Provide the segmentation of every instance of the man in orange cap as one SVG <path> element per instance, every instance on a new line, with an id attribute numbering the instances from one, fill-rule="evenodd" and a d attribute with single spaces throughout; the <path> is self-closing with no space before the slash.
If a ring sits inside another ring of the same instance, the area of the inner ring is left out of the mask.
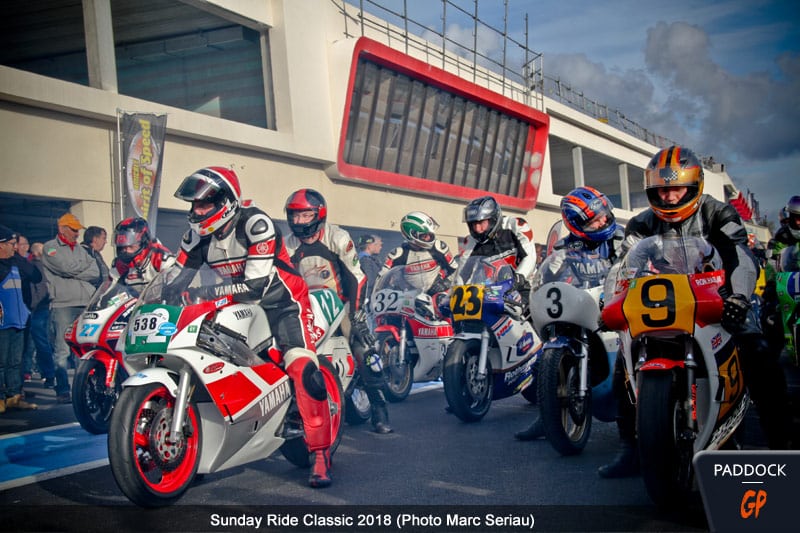
<path id="1" fill-rule="evenodd" d="M 53 346 L 56 367 L 55 378 L 55 390 L 58 403 L 71 403 L 70 388 L 67 372 L 70 350 L 64 338 L 64 333 L 85 308 L 95 289 L 93 284 L 98 278 L 100 274 L 97 263 L 78 242 L 79 231 L 84 228 L 79 219 L 69 212 L 58 218 L 58 236 L 44 244 L 43 263 L 52 298 L 50 319 L 55 335 Z"/>

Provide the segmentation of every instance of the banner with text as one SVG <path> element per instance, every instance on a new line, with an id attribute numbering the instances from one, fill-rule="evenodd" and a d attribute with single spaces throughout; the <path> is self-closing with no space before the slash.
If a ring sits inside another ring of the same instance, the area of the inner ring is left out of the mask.
<path id="1" fill-rule="evenodd" d="M 120 136 L 121 135 L 123 194 L 123 217 L 142 217 L 147 220 L 152 235 L 156 233 L 157 212 L 166 130 L 166 115 L 159 115 L 139 113 L 122 113 Z"/>

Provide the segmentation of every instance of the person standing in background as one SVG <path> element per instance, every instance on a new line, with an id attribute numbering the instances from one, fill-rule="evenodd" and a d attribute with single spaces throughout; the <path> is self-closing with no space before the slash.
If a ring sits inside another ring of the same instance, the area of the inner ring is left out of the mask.
<path id="1" fill-rule="evenodd" d="M 58 221 L 58 233 L 55 238 L 44 244 L 43 263 L 48 284 L 48 289 L 52 300 L 51 305 L 52 342 L 55 359 L 55 390 L 58 403 L 71 403 L 70 388 L 67 371 L 71 352 L 63 335 L 87 305 L 95 290 L 95 284 L 100 278 L 100 270 L 97 262 L 82 246 L 78 245 L 78 237 L 80 230 L 84 228 L 78 218 L 67 212 Z"/>
<path id="2" fill-rule="evenodd" d="M 101 283 L 109 277 L 109 269 L 104 260 L 101 254 L 107 242 L 107 233 L 104 228 L 96 226 L 89 226 L 86 230 L 81 245 L 87 252 L 97 263 L 100 274 L 97 282 L 92 284 L 97 288 Z"/>

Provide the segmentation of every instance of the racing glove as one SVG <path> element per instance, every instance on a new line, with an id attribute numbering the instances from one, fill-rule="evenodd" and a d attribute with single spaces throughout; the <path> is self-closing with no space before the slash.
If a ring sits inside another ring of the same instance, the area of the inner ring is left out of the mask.
<path id="1" fill-rule="evenodd" d="M 751 306 L 748 298 L 741 294 L 733 294 L 725 299 L 723 305 L 723 310 L 721 322 L 722 327 L 732 333 L 738 332 L 742 329 Z"/>
<path id="2" fill-rule="evenodd" d="M 366 314 L 362 308 L 361 310 L 356 311 L 351 318 L 352 333 L 364 344 L 368 346 L 372 346 L 376 343 L 376 339 L 371 331 L 367 322 Z"/>
<path id="3" fill-rule="evenodd" d="M 439 277 L 435 280 L 430 288 L 427 292 L 431 295 L 442 292 L 445 292 L 449 290 L 449 285 L 445 279 Z"/>
<path id="4" fill-rule="evenodd" d="M 521 291 L 530 290 L 530 285 L 527 279 L 521 274 L 515 272 L 514 285 L 514 290 Z"/>

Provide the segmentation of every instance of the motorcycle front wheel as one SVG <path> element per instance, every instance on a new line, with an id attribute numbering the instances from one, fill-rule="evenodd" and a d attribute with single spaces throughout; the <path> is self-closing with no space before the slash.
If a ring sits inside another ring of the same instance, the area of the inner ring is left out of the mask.
<path id="1" fill-rule="evenodd" d="M 345 413 L 345 419 L 348 424 L 353 425 L 361 425 L 371 419 L 371 403 L 361 382 L 360 378 L 353 380 L 345 395 L 346 404 Z"/>
<path id="2" fill-rule="evenodd" d="M 344 393 L 337 373 L 328 359 L 324 357 L 319 357 L 320 369 L 326 384 L 331 421 L 331 432 L 334 437 L 330 449 L 331 458 L 339 445 L 342 437 L 343 423 L 346 419 Z M 304 438 L 292 438 L 283 443 L 280 448 L 281 453 L 290 463 L 300 467 L 309 467 L 312 463 L 312 453 L 308 449 Z"/>
<path id="3" fill-rule="evenodd" d="M 75 374 L 73 382 L 72 404 L 75 416 L 82 428 L 93 434 L 103 434 L 108 433 L 111 413 L 122 389 L 121 384 L 125 378 L 119 374 L 124 371 L 120 364 L 112 387 L 106 387 L 106 367 L 102 362 L 93 358 L 81 360 Z"/>
<path id="4" fill-rule="evenodd" d="M 400 402 L 407 398 L 411 390 L 413 383 L 413 370 L 412 366 L 408 361 L 400 362 L 400 345 L 391 333 L 381 333 L 378 337 L 379 354 L 381 358 L 384 373 L 386 380 L 383 389 L 386 400 L 395 403 Z"/>
<path id="5" fill-rule="evenodd" d="M 188 404 L 183 432 L 177 436 L 172 435 L 170 430 L 175 399 L 161 383 L 151 383 L 146 385 L 124 388 L 117 405 L 112 413 L 108 437 L 108 455 L 113 476 L 120 489 L 133 503 L 145 507 L 158 507 L 172 504 L 180 498 L 194 479 L 200 461 L 202 440 L 201 425 L 194 403 Z"/>
<path id="6" fill-rule="evenodd" d="M 685 499 L 692 486 L 691 468 L 692 450 L 682 451 L 678 440 L 680 428 L 685 427 L 685 415 L 681 408 L 678 394 L 679 386 L 675 383 L 671 372 L 644 372 L 641 377 L 639 393 L 637 400 L 637 431 L 641 471 L 648 494 L 657 505 L 666 508 L 681 504 Z"/>
<path id="7" fill-rule="evenodd" d="M 582 399 L 578 396 L 580 381 L 579 360 L 568 350 L 557 348 L 545 350 L 539 367 L 538 400 L 540 414 L 547 439 L 556 451 L 563 455 L 575 455 L 581 453 L 588 441 L 591 431 L 591 388 Z"/>
<path id="8" fill-rule="evenodd" d="M 482 377 L 478 375 L 478 361 L 480 353 L 480 340 L 470 340 L 466 341 L 458 339 L 449 344 L 445 358 L 443 380 L 445 394 L 449 405 L 458 418 L 465 422 L 474 422 L 479 421 L 488 413 L 492 399 L 492 369 L 488 359 L 486 365 L 486 373 Z"/>

